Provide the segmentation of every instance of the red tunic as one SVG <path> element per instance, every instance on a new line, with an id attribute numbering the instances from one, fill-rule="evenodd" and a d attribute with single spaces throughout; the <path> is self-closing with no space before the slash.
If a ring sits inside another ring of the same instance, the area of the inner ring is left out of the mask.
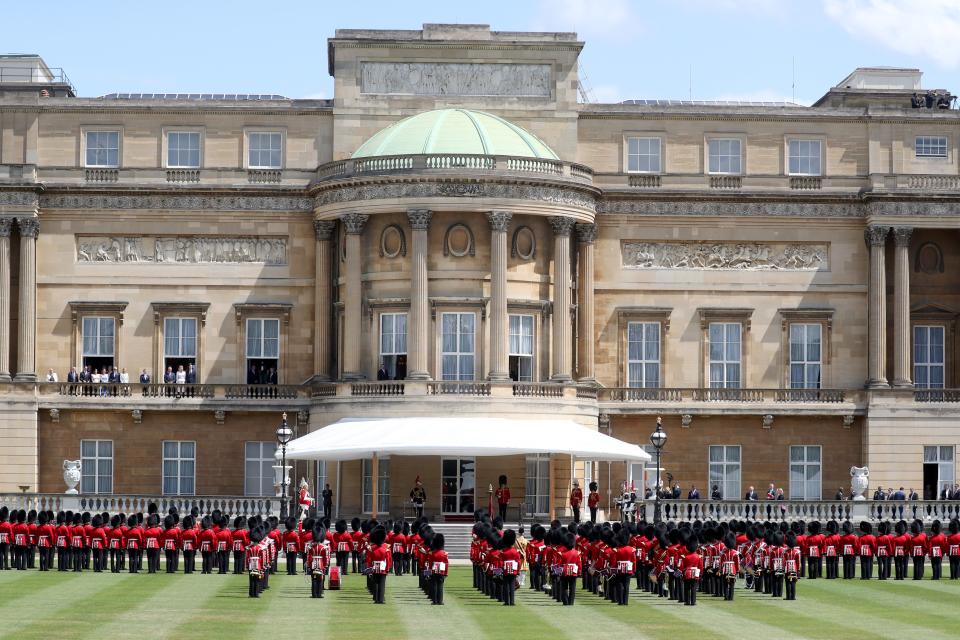
<path id="1" fill-rule="evenodd" d="M 38 546 L 41 548 L 48 548 L 52 547 L 55 541 L 56 531 L 54 526 L 48 523 L 39 527 L 38 530 Z"/>
<path id="2" fill-rule="evenodd" d="M 509 504 L 511 496 L 509 487 L 498 487 L 495 492 L 495 497 L 499 505 L 505 505 Z"/>
<path id="3" fill-rule="evenodd" d="M 371 568 L 372 573 L 380 575 L 386 575 L 392 569 L 392 556 L 389 547 L 385 544 L 371 546 L 365 555 L 366 565 Z"/>
<path id="4" fill-rule="evenodd" d="M 595 508 L 599 505 L 601 498 L 599 492 L 590 491 L 587 499 L 589 508 Z"/>
<path id="5" fill-rule="evenodd" d="M 162 539 L 162 543 L 164 551 L 176 551 L 180 549 L 181 541 L 181 530 L 176 526 L 165 530 Z"/>
<path id="6" fill-rule="evenodd" d="M 302 549 L 300 538 L 300 534 L 295 530 L 293 530 L 284 532 L 282 539 L 284 552 L 289 554 L 292 553 L 299 553 Z"/>
<path id="7" fill-rule="evenodd" d="M 127 530 L 124 539 L 124 548 L 138 550 L 144 547 L 144 529 L 138 525 Z"/>
<path id="8" fill-rule="evenodd" d="M 386 539 L 386 543 L 390 548 L 392 554 L 403 554 L 406 550 L 406 537 L 401 533 L 396 533 L 390 532 Z"/>
<path id="9" fill-rule="evenodd" d="M 615 551 L 614 555 L 615 567 L 618 574 L 625 575 L 631 575 L 634 573 L 636 557 L 636 548 L 628 544 L 620 547 Z"/>
<path id="10" fill-rule="evenodd" d="M 560 563 L 562 567 L 562 574 L 566 577 L 576 577 L 580 575 L 582 571 L 582 558 L 580 552 L 575 549 L 568 549 L 560 554 Z"/>
<path id="11" fill-rule="evenodd" d="M 231 537 L 232 547 L 235 552 L 243 552 L 249 544 L 249 533 L 247 529 L 242 528 L 238 528 L 232 531 Z"/>
<path id="12" fill-rule="evenodd" d="M 841 554 L 847 556 L 852 556 L 857 555 L 857 548 L 858 540 L 857 536 L 851 533 L 843 536 L 840 541 Z"/>
<path id="13" fill-rule="evenodd" d="M 329 564 L 329 550 L 325 544 L 311 542 L 306 548 L 306 561 L 308 569 L 312 572 L 325 572 Z"/>
<path id="14" fill-rule="evenodd" d="M 583 498 L 583 494 L 582 490 L 578 487 L 572 489 L 570 496 L 570 501 L 571 507 L 579 507 L 582 503 Z"/>
<path id="15" fill-rule="evenodd" d="M 721 575 L 728 576 L 735 576 L 739 574 L 740 568 L 740 552 L 735 548 L 725 548 L 721 555 L 720 571 Z M 795 550 L 799 553 L 799 547 Z"/>
<path id="16" fill-rule="evenodd" d="M 431 572 L 437 575 L 445 576 L 448 575 L 449 565 L 448 554 L 443 550 L 438 550 L 428 553 L 426 560 Z"/>
<path id="17" fill-rule="evenodd" d="M 230 550 L 232 542 L 232 532 L 226 527 L 222 527 L 217 533 L 217 544 L 216 551 L 226 551 Z"/>
<path id="18" fill-rule="evenodd" d="M 794 574 L 798 573 L 802 563 L 802 555 L 800 550 L 797 546 L 792 548 L 787 548 L 784 553 L 784 571 L 789 574 Z"/>
<path id="19" fill-rule="evenodd" d="M 699 553 L 695 551 L 681 556 L 679 563 L 678 570 L 682 571 L 685 580 L 698 580 L 701 576 L 703 569 L 703 560 Z"/>
<path id="20" fill-rule="evenodd" d="M 205 529 L 200 532 L 198 537 L 200 549 L 203 552 L 210 552 L 215 551 L 217 535 L 212 529 Z"/>
<path id="21" fill-rule="evenodd" d="M 913 557 L 925 557 L 928 553 L 928 540 L 926 534 L 921 532 L 911 538 L 909 545 L 909 554 Z"/>
<path id="22" fill-rule="evenodd" d="M 942 532 L 930 537 L 928 541 L 928 551 L 931 558 L 941 558 L 948 555 L 948 548 L 946 536 Z"/>
<path id="23" fill-rule="evenodd" d="M 956 533 L 950 535 L 947 539 L 947 547 L 948 555 L 955 557 L 960 556 L 960 533 Z"/>
<path id="24" fill-rule="evenodd" d="M 521 558 L 519 553 L 515 546 L 502 551 L 500 558 L 500 565 L 505 575 L 509 577 L 514 577 L 518 575 L 520 570 Z"/>
<path id="25" fill-rule="evenodd" d="M 909 536 L 905 535 L 899 535 L 892 538 L 892 556 L 907 556 L 907 547 L 910 540 Z"/>
<path id="26" fill-rule="evenodd" d="M 144 531 L 145 543 L 145 549 L 160 549 L 161 547 L 160 541 L 163 536 L 163 530 L 158 527 L 149 527 Z"/>
<path id="27" fill-rule="evenodd" d="M 877 557 L 888 557 L 893 555 L 893 538 L 888 533 L 877 537 Z"/>
<path id="28" fill-rule="evenodd" d="M 199 537 L 197 531 L 192 528 L 183 531 L 181 535 L 181 546 L 184 552 L 194 552 L 197 550 L 199 542 Z"/>
<path id="29" fill-rule="evenodd" d="M 876 555 L 877 544 L 876 537 L 871 534 L 860 536 L 858 543 L 859 548 L 858 551 L 858 555 L 862 557 L 871 557 Z"/>

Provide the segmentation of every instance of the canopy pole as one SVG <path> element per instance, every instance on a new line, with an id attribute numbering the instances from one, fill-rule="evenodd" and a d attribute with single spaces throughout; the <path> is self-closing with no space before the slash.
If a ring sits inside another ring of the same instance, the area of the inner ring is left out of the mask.
<path id="1" fill-rule="evenodd" d="M 555 505 L 556 500 L 555 489 L 555 475 L 552 457 L 548 453 L 548 491 L 550 507 L 549 508 L 549 516 L 551 521 L 555 519 L 555 512 L 556 514 Z"/>
<path id="2" fill-rule="evenodd" d="M 337 487 L 336 496 L 336 507 L 335 509 L 336 519 L 339 519 L 340 512 L 341 498 L 342 474 L 341 465 L 341 461 L 337 460 L 337 478 L 336 483 Z"/>
<path id="3" fill-rule="evenodd" d="M 372 455 L 371 473 L 372 479 L 372 501 L 371 503 L 372 519 L 376 520 L 378 515 L 379 471 L 379 460 L 375 451 Z"/>

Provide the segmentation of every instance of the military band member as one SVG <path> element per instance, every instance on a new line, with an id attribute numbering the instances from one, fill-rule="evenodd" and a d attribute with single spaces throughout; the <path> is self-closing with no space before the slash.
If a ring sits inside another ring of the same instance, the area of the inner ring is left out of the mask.
<path id="1" fill-rule="evenodd" d="M 366 521 L 362 522 L 358 517 L 354 517 L 350 523 L 351 529 L 350 537 L 351 549 L 351 556 L 353 572 L 358 573 L 364 568 L 363 563 L 367 538 L 371 529 L 370 522 Z"/>
<path id="2" fill-rule="evenodd" d="M 106 565 L 106 554 L 108 542 L 106 532 L 103 525 L 102 517 L 98 514 L 92 517 L 92 525 L 93 529 L 90 540 L 91 540 L 90 546 L 92 557 L 92 563 L 94 572 L 101 573 Z"/>
<path id="3" fill-rule="evenodd" d="M 37 544 L 39 552 L 40 571 L 49 571 L 52 566 L 55 535 L 55 529 L 50 520 L 51 514 L 47 512 L 41 512 L 39 518 L 37 536 Z"/>
<path id="4" fill-rule="evenodd" d="M 432 538 L 430 547 L 430 551 L 426 559 L 430 571 L 429 592 L 432 604 L 437 605 L 443 605 L 444 591 L 444 583 L 448 574 L 449 566 L 449 561 L 448 556 L 444 549 L 445 545 L 445 539 L 442 533 L 437 533 Z"/>
<path id="5" fill-rule="evenodd" d="M 914 521 L 911 526 L 911 538 L 909 544 L 909 551 L 913 564 L 913 580 L 922 580 L 924 573 L 925 557 L 928 553 L 928 547 L 929 545 L 927 536 L 920 521 Z"/>
<path id="6" fill-rule="evenodd" d="M 699 546 L 695 535 L 690 535 L 685 542 L 684 551 L 678 564 L 678 571 L 682 573 L 683 585 L 683 604 L 690 606 L 695 606 L 698 586 L 703 570 L 703 560 L 698 551 Z"/>
<path id="7" fill-rule="evenodd" d="M 410 499 L 415 511 L 416 519 L 421 519 L 423 516 L 423 510 L 427 497 L 420 476 L 418 475 L 415 480 L 415 484 L 413 488 L 410 492 Z"/>
<path id="8" fill-rule="evenodd" d="M 619 605 L 624 606 L 628 605 L 631 586 L 631 579 L 635 572 L 636 554 L 636 548 L 631 544 L 628 531 L 625 527 L 614 540 L 617 545 L 614 558 L 616 570 L 616 588 L 614 592 L 614 601 Z"/>
<path id="9" fill-rule="evenodd" d="M 266 568 L 263 542 L 263 534 L 261 529 L 258 528 L 250 532 L 250 542 L 245 549 L 244 564 L 248 572 L 248 596 L 252 598 L 258 598 L 262 590 L 266 572 Z"/>
<path id="10" fill-rule="evenodd" d="M 298 554 L 301 550 L 300 543 L 300 535 L 296 529 L 297 525 L 297 520 L 291 516 L 284 521 L 285 529 L 282 539 L 283 548 L 286 555 L 286 565 L 287 575 L 297 575 L 296 569 Z"/>
<path id="11" fill-rule="evenodd" d="M 583 569 L 581 553 L 577 550 L 574 535 L 570 533 L 558 533 L 558 548 L 560 552 L 559 559 L 561 570 L 560 588 L 561 598 L 561 603 L 566 606 L 574 605 L 575 601 L 577 580 Z"/>
<path id="12" fill-rule="evenodd" d="M 808 567 L 807 576 L 811 579 L 822 577 L 822 546 L 825 538 L 821 533 L 821 523 L 818 521 L 813 521 L 808 524 L 808 530 L 809 534 L 806 541 L 807 547 L 807 557 Z"/>
<path id="13" fill-rule="evenodd" d="M 500 519 L 506 522 L 507 516 L 507 511 L 511 497 L 510 489 L 507 485 L 507 475 L 500 475 L 498 479 L 498 487 L 495 492 L 495 498 L 498 506 Z"/>
<path id="14" fill-rule="evenodd" d="M 311 581 L 311 598 L 323 598 L 324 583 L 329 564 L 329 548 L 325 543 L 325 529 L 319 524 L 313 528 L 310 542 L 306 545 L 305 550 L 307 565 L 307 571 Z"/>
<path id="15" fill-rule="evenodd" d="M 161 540 L 166 566 L 166 573 L 175 573 L 177 569 L 177 564 L 175 561 L 175 556 L 179 550 L 181 542 L 181 532 L 177 526 L 173 515 L 168 515 L 164 517 L 163 526 L 163 532 Z"/>
<path id="16" fill-rule="evenodd" d="M 735 537 L 732 532 L 728 532 L 723 540 L 724 548 L 721 555 L 720 562 L 720 571 L 722 582 L 724 599 L 730 601 L 734 600 L 734 596 L 737 576 L 740 572 L 740 565 L 741 557 Z"/>
<path id="17" fill-rule="evenodd" d="M 873 559 L 876 554 L 877 546 L 876 538 L 872 532 L 872 526 L 868 521 L 864 521 L 859 525 L 862 533 L 858 541 L 858 554 L 861 560 L 861 580 L 868 580 L 872 579 L 873 573 Z"/>
<path id="18" fill-rule="evenodd" d="M 249 544 L 249 532 L 245 526 L 246 522 L 242 516 L 237 516 L 234 520 L 231 535 L 231 547 L 233 551 L 234 559 L 234 574 L 242 574 L 244 571 L 244 558 L 246 546 Z"/>
<path id="19" fill-rule="evenodd" d="M 71 549 L 73 572 L 81 572 L 83 569 L 83 559 L 85 551 L 86 541 L 85 530 L 82 523 L 82 514 L 74 513 L 73 523 L 70 530 L 70 545 Z M 16 527 L 14 531 L 16 538 Z"/>
<path id="20" fill-rule="evenodd" d="M 950 580 L 956 580 L 960 579 L 960 522 L 955 518 L 950 521 L 948 526 L 948 530 L 950 534 L 947 538 L 947 552 L 949 557 L 950 575 Z"/>
<path id="21" fill-rule="evenodd" d="M 370 532 L 369 547 L 365 555 L 365 571 L 371 576 L 372 595 L 375 604 L 385 604 L 385 590 L 386 578 L 391 568 L 392 560 L 390 550 L 385 543 L 386 537 L 386 529 L 382 526 L 377 526 Z"/>
<path id="22" fill-rule="evenodd" d="M 928 541 L 928 552 L 930 557 L 931 567 L 931 579 L 936 580 L 940 580 L 942 575 L 942 558 L 947 555 L 948 548 L 946 536 L 942 533 L 942 526 L 940 520 L 935 520 L 931 525 L 931 535 Z"/>
<path id="23" fill-rule="evenodd" d="M 183 521 L 183 529 L 181 535 L 181 547 L 183 552 L 184 564 L 184 574 L 192 574 L 195 570 L 195 566 L 196 552 L 200 546 L 199 539 L 199 533 L 196 527 L 196 522 L 193 515 L 187 515 Z M 243 567 L 243 558 L 239 564 Z"/>
<path id="24" fill-rule="evenodd" d="M 505 606 L 515 606 L 515 592 L 516 582 L 519 576 L 521 558 L 515 546 L 516 540 L 516 534 L 512 529 L 508 529 L 503 534 L 500 541 L 500 563 L 502 571 L 502 601 Z"/>
<path id="25" fill-rule="evenodd" d="M 771 539 L 771 544 L 769 552 L 771 576 L 771 591 L 770 593 L 772 597 L 782 597 L 785 577 L 785 563 L 784 563 L 786 548 L 783 534 L 778 531 L 772 534 Z"/>
<path id="26" fill-rule="evenodd" d="M 797 543 L 795 534 L 791 531 L 787 535 L 785 539 L 786 549 L 784 556 L 785 585 L 785 600 L 796 600 L 796 588 L 799 569 L 802 564 L 802 555 Z"/>

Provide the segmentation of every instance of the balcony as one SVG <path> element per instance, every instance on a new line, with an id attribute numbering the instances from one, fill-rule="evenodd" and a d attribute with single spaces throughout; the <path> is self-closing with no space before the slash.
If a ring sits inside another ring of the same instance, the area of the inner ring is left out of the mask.
<path id="1" fill-rule="evenodd" d="M 11 509 L 38 510 L 51 510 L 55 512 L 67 509 L 83 511 L 133 514 L 139 512 L 147 513 L 149 503 L 157 503 L 160 514 L 164 514 L 172 507 L 176 507 L 182 516 L 190 513 L 191 508 L 197 507 L 202 515 L 208 515 L 217 509 L 234 516 L 248 517 L 258 515 L 262 516 L 277 515 L 280 507 L 280 499 L 271 497 L 219 496 L 195 496 L 117 495 L 110 494 L 88 495 L 43 494 L 29 493 L 0 493 L 0 507 L 5 506 Z"/>
<path id="2" fill-rule="evenodd" d="M 797 414 L 822 415 L 853 415 L 865 413 L 867 394 L 859 390 L 827 389 L 763 389 L 753 388 L 741 389 L 719 388 L 600 388 L 597 392 L 600 409 L 605 412 L 617 414 L 650 414 L 665 411 L 671 411 L 694 415 L 720 415 L 729 413 L 774 415 Z"/>
<path id="3" fill-rule="evenodd" d="M 870 189 L 871 182 L 868 178 L 860 176 L 793 176 L 762 174 L 738 175 L 708 175 L 697 173 L 630 174 L 625 173 L 595 173 L 592 182 L 606 192 L 621 193 L 669 193 L 712 192 L 717 194 L 764 193 L 775 193 L 790 196 L 797 196 L 799 192 L 808 192 L 811 197 L 826 195 L 856 195 Z"/>
<path id="4" fill-rule="evenodd" d="M 588 167 L 574 163 L 548 159 L 492 155 L 464 154 L 414 154 L 410 155 L 382 156 L 341 160 L 328 163 L 318 168 L 315 178 L 315 184 L 373 176 L 419 174 L 447 175 L 496 176 L 520 178 L 535 177 L 564 180 L 587 185 L 593 185 L 593 171 Z"/>
<path id="5" fill-rule="evenodd" d="M 279 170 L 234 168 L 228 167 L 191 169 L 169 169 L 158 167 L 130 168 L 126 167 L 112 168 L 45 167 L 38 171 L 31 165 L 21 165 L 30 169 L 23 172 L 23 180 L 34 182 L 39 180 L 52 187 L 102 186 L 119 187 L 129 186 L 152 187 L 200 188 L 211 186 L 249 189 L 284 188 L 294 188 L 300 190 L 306 187 L 316 174 L 314 170 L 285 169 Z M 11 165 L 0 165 L 0 182 L 5 178 L 3 168 Z"/>
<path id="6" fill-rule="evenodd" d="M 40 409 L 126 409 L 176 411 L 185 410 L 212 409 L 254 411 L 275 411 L 307 409 L 310 403 L 310 387 L 299 385 L 194 384 L 141 384 L 65 383 L 40 383 L 37 387 L 37 398 Z M 15 385 L 22 388 L 28 385 Z"/>
<path id="7" fill-rule="evenodd" d="M 839 521 L 868 519 L 874 521 L 891 521 L 919 519 L 928 523 L 938 519 L 945 523 L 960 515 L 960 501 L 874 501 L 790 500 L 776 501 L 768 500 L 754 501 L 732 500 L 711 501 L 705 500 L 661 500 L 662 519 L 675 521 L 742 520 L 775 521 L 818 520 L 822 522 L 833 519 Z M 637 514 L 652 521 L 654 510 L 653 499 L 638 503 Z"/>

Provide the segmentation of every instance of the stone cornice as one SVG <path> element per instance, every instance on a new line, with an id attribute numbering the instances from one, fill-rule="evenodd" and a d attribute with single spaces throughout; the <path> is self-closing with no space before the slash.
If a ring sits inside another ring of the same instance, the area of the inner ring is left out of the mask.
<path id="1" fill-rule="evenodd" d="M 184 194 L 172 195 L 116 195 L 94 194 L 44 194 L 40 199 L 40 208 L 45 209 L 89 209 L 112 210 L 208 210 L 231 211 L 313 211 L 314 202 L 312 198 L 296 196 L 259 196 L 247 195 L 239 196 L 193 195 Z"/>
<path id="2" fill-rule="evenodd" d="M 862 202 L 833 203 L 742 201 L 738 202 L 696 199 L 691 198 L 666 201 L 658 200 L 634 199 L 601 200 L 599 204 L 599 214 L 620 215 L 661 216 L 748 217 L 846 217 L 861 218 L 866 216 L 866 208 Z"/>
<path id="3" fill-rule="evenodd" d="M 29 190 L 20 190 L 0 189 L 0 206 L 19 207 L 37 209 L 40 203 L 40 195 L 35 191 Z"/>

